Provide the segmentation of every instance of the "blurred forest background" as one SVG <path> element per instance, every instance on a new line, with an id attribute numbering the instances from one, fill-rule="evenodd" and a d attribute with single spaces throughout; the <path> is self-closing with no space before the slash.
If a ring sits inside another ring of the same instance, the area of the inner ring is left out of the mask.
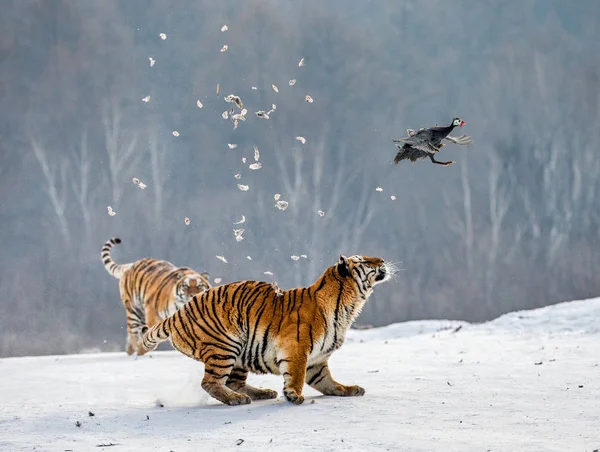
<path id="1" fill-rule="evenodd" d="M 92 349 L 123 351 L 125 318 L 116 280 L 107 274 L 100 261 L 100 246 L 113 235 L 124 240 L 112 253 L 119 264 L 151 256 L 209 273 L 225 282 L 246 279 L 276 280 L 282 288 L 309 285 L 342 254 L 380 255 L 404 268 L 395 281 L 378 287 L 357 323 L 379 325 L 415 319 L 446 318 L 484 321 L 509 311 L 600 295 L 600 2 L 596 0 L 348 0 L 310 1 L 2 0 L 0 11 L 0 356 L 71 353 Z M 456 114 L 468 122 L 461 131 L 473 136 L 473 146 L 446 146 L 439 159 L 458 161 L 446 168 L 426 162 L 391 164 L 396 149 L 390 139 L 405 135 L 405 129 L 449 123 Z M 230 106 L 222 97 L 233 92 L 241 97 L 250 113 L 237 129 L 220 115 Z M 262 168 L 252 172 L 253 144 L 259 146 Z M 257 118 L 253 112 L 270 108 L 277 105 L 269 120 Z M 275 208 L 274 193 L 290 203 L 286 211 Z M 237 242 L 232 229 L 245 228 L 243 241 Z M 131 182 L 135 176 L 148 186 L 143 191 Z M 238 190 L 237 183 L 249 185 L 249 191 Z M 234 225 L 244 214 L 246 223 Z"/>

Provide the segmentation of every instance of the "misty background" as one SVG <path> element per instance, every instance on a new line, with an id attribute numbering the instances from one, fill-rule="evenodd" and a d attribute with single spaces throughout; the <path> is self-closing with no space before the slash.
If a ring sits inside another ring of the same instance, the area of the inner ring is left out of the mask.
<path id="1" fill-rule="evenodd" d="M 416 319 L 445 318 L 484 322 L 505 312 L 600 295 L 600 7 L 598 0 L 371 0 L 289 1 L 27 0 L 3 0 L 0 9 L 0 356 L 76 353 L 86 350 L 124 350 L 126 321 L 116 279 L 107 274 L 100 260 L 100 248 L 112 236 L 124 241 L 112 251 L 117 264 L 152 256 L 208 273 L 225 283 L 242 279 L 274 280 L 283 288 L 309 285 L 342 254 L 376 255 L 395 262 L 403 269 L 395 280 L 376 289 L 356 324 L 380 325 Z M 457 162 L 445 168 L 426 161 L 391 165 L 396 149 L 391 139 L 405 135 L 406 129 L 448 124 L 455 115 L 468 122 L 462 130 L 474 138 L 472 146 L 447 145 L 439 158 Z M 240 95 L 249 113 L 237 129 L 220 115 L 231 106 L 222 99 L 229 93 Z M 260 151 L 261 170 L 251 171 L 255 144 Z M 253 112 L 270 108 L 277 105 L 269 120 L 257 118 Z M 275 193 L 290 204 L 284 212 L 273 206 Z M 236 241 L 233 229 L 244 228 L 243 241 Z M 143 191 L 131 181 L 135 176 L 148 186 Z"/>

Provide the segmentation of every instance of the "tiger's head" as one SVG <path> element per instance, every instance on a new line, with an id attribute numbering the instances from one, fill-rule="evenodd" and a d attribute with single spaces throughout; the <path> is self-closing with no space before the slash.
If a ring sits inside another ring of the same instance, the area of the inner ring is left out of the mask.
<path id="1" fill-rule="evenodd" d="M 175 294 L 177 299 L 182 300 L 189 301 L 193 296 L 203 292 L 211 288 L 210 280 L 209 279 L 210 275 L 206 272 L 200 273 L 201 274 L 195 273 L 186 274 L 180 271 L 177 275 L 178 282 L 175 288 Z"/>
<path id="2" fill-rule="evenodd" d="M 396 269 L 394 265 L 378 257 L 372 257 L 357 255 L 349 257 L 340 254 L 340 258 L 334 269 L 341 279 L 347 279 L 351 278 L 355 282 L 362 297 L 365 298 L 371 294 L 375 285 L 387 281 L 396 273 Z"/>

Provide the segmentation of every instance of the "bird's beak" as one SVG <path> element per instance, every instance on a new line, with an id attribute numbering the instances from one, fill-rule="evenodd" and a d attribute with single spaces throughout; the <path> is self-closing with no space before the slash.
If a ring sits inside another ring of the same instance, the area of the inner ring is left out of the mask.
<path id="1" fill-rule="evenodd" d="M 467 123 L 463 120 L 461 120 L 460 125 L 460 126 L 458 127 L 463 128 L 461 127 Z"/>

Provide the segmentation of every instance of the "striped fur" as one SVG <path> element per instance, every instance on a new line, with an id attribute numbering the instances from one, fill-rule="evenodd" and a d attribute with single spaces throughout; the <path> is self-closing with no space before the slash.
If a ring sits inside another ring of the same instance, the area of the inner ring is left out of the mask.
<path id="1" fill-rule="evenodd" d="M 125 308 L 127 317 L 127 331 L 126 352 L 131 355 L 136 351 L 140 356 L 146 352 L 141 346 L 141 332 L 143 327 L 152 326 L 173 314 L 195 295 L 204 291 L 211 287 L 208 273 L 198 273 L 188 267 L 178 268 L 169 262 L 148 258 L 142 259 L 135 262 L 121 265 L 115 263 L 111 257 L 111 250 L 114 245 L 122 242 L 119 238 L 112 238 L 103 246 L 101 254 L 102 261 L 108 273 L 120 280 L 119 284 L 121 299 Z"/>
<path id="2" fill-rule="evenodd" d="M 175 314 L 146 331 L 142 343 L 143 349 L 152 350 L 161 342 L 169 338 L 174 347 L 184 354 L 205 364 L 202 386 L 210 395 L 228 405 L 248 404 L 251 400 L 275 398 L 278 393 L 269 389 L 258 389 L 246 384 L 247 372 L 281 374 L 284 379 L 283 393 L 286 399 L 295 404 L 303 403 L 302 389 L 305 382 L 325 395 L 348 396 L 364 395 L 364 389 L 358 386 L 345 386 L 333 380 L 328 367 L 329 356 L 342 345 L 347 330 L 359 314 L 375 285 L 388 279 L 394 271 L 393 266 L 376 257 L 353 256 L 349 258 L 341 255 L 339 262 L 330 268 L 311 286 L 282 291 L 271 283 L 252 281 L 236 282 L 216 287 L 196 296 Z"/>

